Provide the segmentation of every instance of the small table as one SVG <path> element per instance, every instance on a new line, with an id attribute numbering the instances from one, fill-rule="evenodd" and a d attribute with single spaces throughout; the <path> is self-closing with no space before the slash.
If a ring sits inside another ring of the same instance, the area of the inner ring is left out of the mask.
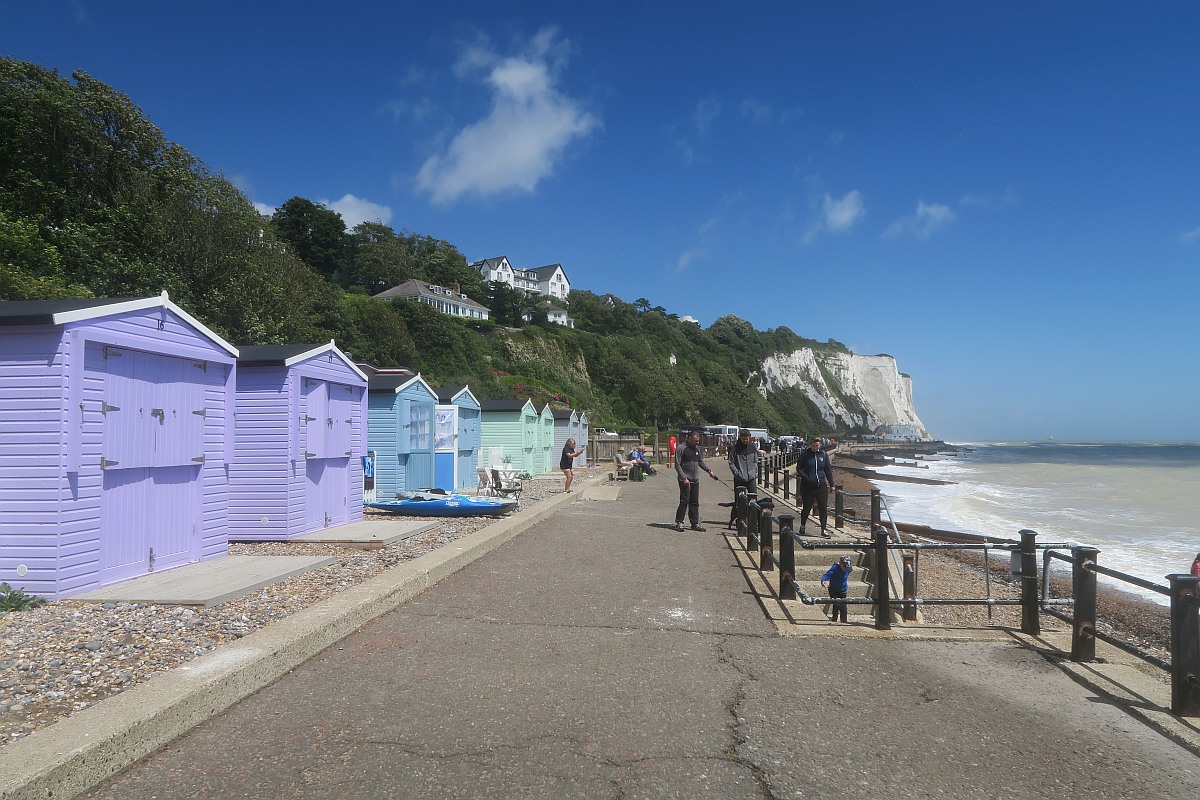
<path id="1" fill-rule="evenodd" d="M 516 468 L 508 467 L 494 467 L 497 473 L 504 482 L 509 482 L 515 479 L 519 472 Z"/>

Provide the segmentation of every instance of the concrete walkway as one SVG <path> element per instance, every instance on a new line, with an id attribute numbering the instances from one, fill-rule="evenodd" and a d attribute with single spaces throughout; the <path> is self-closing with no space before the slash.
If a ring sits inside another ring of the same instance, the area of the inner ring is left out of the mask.
<path id="1" fill-rule="evenodd" d="M 801 635 L 779 636 L 774 602 L 723 534 L 728 488 L 707 479 L 703 485 L 706 533 L 673 531 L 676 482 L 668 472 L 643 482 L 565 494 L 440 551 L 387 574 L 0 751 L 0 797 L 66 797 L 164 744 L 162 748 L 84 796 L 98 798 L 514 798 L 674 797 L 767 798 L 920 797 L 1091 798 L 1192 796 L 1199 790 L 1196 728 L 1153 709 L 1164 684 L 1133 668 L 1064 670 L 1051 642 L 935 640 L 876 634 L 867 624 L 809 625 Z"/>

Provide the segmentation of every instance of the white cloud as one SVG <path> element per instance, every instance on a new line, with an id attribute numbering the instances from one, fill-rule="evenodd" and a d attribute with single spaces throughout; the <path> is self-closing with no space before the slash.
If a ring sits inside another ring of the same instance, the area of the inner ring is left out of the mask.
<path id="1" fill-rule="evenodd" d="M 824 222 L 824 227 L 831 232 L 840 233 L 848 231 L 866 212 L 861 193 L 857 190 L 852 190 L 840 199 L 836 199 L 826 194 L 823 202 Z"/>
<path id="2" fill-rule="evenodd" d="M 257 202 L 253 202 L 253 206 L 261 215 L 269 217 L 273 216 L 277 209 L 275 207 L 265 203 Z"/>
<path id="3" fill-rule="evenodd" d="M 772 122 L 773 114 L 770 105 L 751 98 L 747 98 L 742 101 L 741 106 L 742 115 L 758 125 L 764 125 Z"/>
<path id="4" fill-rule="evenodd" d="M 1184 233 L 1179 236 L 1179 242 L 1181 245 L 1188 246 L 1200 240 L 1200 227 Z"/>
<path id="5" fill-rule="evenodd" d="M 546 28 L 539 32 L 521 55 L 501 58 L 481 44 L 468 49 L 456 66 L 456 74 L 467 76 L 482 68 L 488 71 L 483 80 L 492 91 L 491 109 L 487 116 L 458 131 L 444 151 L 427 159 L 417 174 L 417 187 L 438 204 L 447 204 L 467 195 L 487 196 L 513 191 L 532 192 L 540 181 L 549 176 L 568 146 L 593 132 L 599 125 L 599 119 L 583 109 L 580 103 L 559 92 L 556 80 L 564 67 L 569 43 L 558 39 L 556 29 Z"/>
<path id="6" fill-rule="evenodd" d="M 341 215 L 348 231 L 360 223 L 368 221 L 374 222 L 389 223 L 392 216 L 392 210 L 387 206 L 374 203 L 347 193 L 340 199 L 336 201 L 321 199 L 317 202 Z"/>
<path id="7" fill-rule="evenodd" d="M 685 252 L 678 258 L 675 270 L 677 274 L 682 273 L 688 268 L 691 262 L 703 256 L 703 251 L 699 249 L 694 248 Z"/>
<path id="8" fill-rule="evenodd" d="M 937 231 L 945 227 L 955 220 L 956 216 L 949 206 L 941 204 L 927 204 L 918 200 L 916 213 L 910 216 L 900 218 L 891 224 L 886 230 L 884 235 L 890 237 L 905 235 L 910 235 L 920 240 L 927 240 Z"/>
<path id="9" fill-rule="evenodd" d="M 707 134 L 710 130 L 713 122 L 719 115 L 721 111 L 721 106 L 718 100 L 712 99 L 706 99 L 699 102 L 693 115 L 693 122 L 698 133 L 703 134 Z"/>
<path id="10" fill-rule="evenodd" d="M 988 209 L 997 208 L 1012 205 L 1019 202 L 1019 195 L 1016 189 L 1008 188 L 1001 192 L 979 193 L 966 193 L 960 200 L 960 205 Z"/>

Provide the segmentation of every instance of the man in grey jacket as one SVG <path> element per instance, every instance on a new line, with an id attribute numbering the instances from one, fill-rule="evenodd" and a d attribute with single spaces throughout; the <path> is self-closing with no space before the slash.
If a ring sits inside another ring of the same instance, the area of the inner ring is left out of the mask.
<path id="1" fill-rule="evenodd" d="M 699 471 L 702 470 L 715 480 L 717 476 L 705 463 L 699 448 L 700 437 L 698 432 L 692 431 L 687 434 L 684 447 L 677 448 L 675 465 L 680 488 L 679 501 L 675 521 L 676 531 L 684 531 L 683 521 L 686 510 L 691 522 L 691 531 L 705 531 L 699 524 Z"/>
<path id="2" fill-rule="evenodd" d="M 728 460 L 733 479 L 735 502 L 736 500 L 738 487 L 745 487 L 749 499 L 757 495 L 758 458 L 758 445 L 754 442 L 749 430 L 744 428 L 739 430 L 737 440 L 728 451 Z M 732 527 L 736 517 L 737 511 L 736 503 L 731 512 L 729 527 Z"/>

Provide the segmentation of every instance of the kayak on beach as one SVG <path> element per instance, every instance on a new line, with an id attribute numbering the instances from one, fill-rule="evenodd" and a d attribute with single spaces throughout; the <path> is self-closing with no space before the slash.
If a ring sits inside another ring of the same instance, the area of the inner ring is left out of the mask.
<path id="1" fill-rule="evenodd" d="M 363 503 L 365 507 L 404 515 L 449 517 L 470 516 L 500 516 L 517 509 L 517 501 L 509 499 L 415 491 L 398 492 L 398 499 L 394 501 L 370 502 Z"/>

